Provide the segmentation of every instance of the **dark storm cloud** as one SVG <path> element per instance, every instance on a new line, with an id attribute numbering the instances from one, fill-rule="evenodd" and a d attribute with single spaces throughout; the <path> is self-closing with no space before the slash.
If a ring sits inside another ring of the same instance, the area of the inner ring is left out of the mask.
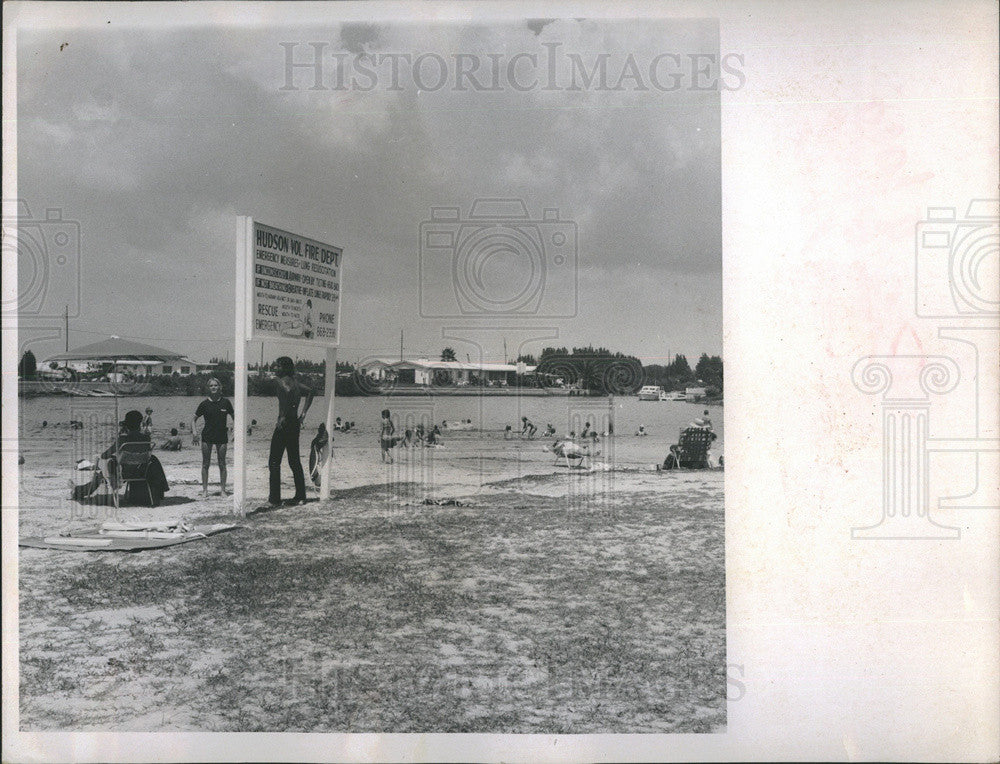
<path id="1" fill-rule="evenodd" d="M 341 28 L 269 30 L 225 29 L 63 31 L 19 37 L 18 122 L 19 194 L 37 207 L 58 206 L 80 221 L 83 239 L 83 327 L 158 336 L 231 338 L 234 216 L 241 213 L 342 246 L 346 250 L 344 343 L 356 347 L 390 345 L 402 321 L 433 347 L 441 327 L 418 322 L 419 226 L 436 204 L 468 207 L 477 196 L 523 197 L 533 215 L 552 207 L 579 225 L 582 296 L 590 312 L 606 316 L 620 310 L 621 290 L 596 286 L 640 272 L 645 283 L 632 291 L 631 317 L 613 327 L 599 320 L 564 321 L 560 331 L 571 342 L 615 343 L 624 349 L 653 355 L 657 340 L 643 334 L 642 326 L 668 315 L 691 350 L 721 351 L 720 224 L 718 94 L 697 93 L 457 91 L 449 86 L 431 93 L 413 88 L 334 91 L 284 90 L 284 42 L 329 41 L 331 51 L 474 53 L 537 51 L 543 41 L 559 41 L 565 51 L 633 51 L 643 61 L 668 50 L 716 50 L 713 24 L 673 24 L 656 31 L 592 22 L 557 21 L 536 27 L 382 26 L 355 24 Z M 694 327 L 666 303 L 672 278 L 697 291 L 710 318 Z M 181 348 L 200 356 L 224 352 L 224 346 L 191 344 Z"/>

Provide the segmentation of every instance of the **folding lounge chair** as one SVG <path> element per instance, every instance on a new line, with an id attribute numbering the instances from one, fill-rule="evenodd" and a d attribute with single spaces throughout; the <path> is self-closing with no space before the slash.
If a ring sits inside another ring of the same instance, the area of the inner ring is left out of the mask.
<path id="1" fill-rule="evenodd" d="M 706 428 L 688 427 L 680 431 L 678 443 L 672 446 L 662 466 L 663 470 L 682 469 L 709 469 L 708 451 L 713 441 L 716 437 L 715 433 Z"/>
<path id="2" fill-rule="evenodd" d="M 150 443 L 135 442 L 121 444 L 119 449 L 118 480 L 117 486 L 125 485 L 125 503 L 147 503 L 151 507 L 157 507 L 163 498 L 162 490 L 150 480 L 150 474 L 153 456 Z"/>

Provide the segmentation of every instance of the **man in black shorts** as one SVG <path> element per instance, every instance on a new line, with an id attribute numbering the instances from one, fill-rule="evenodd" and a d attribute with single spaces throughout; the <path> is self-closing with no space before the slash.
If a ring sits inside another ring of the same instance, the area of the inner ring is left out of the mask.
<path id="1" fill-rule="evenodd" d="M 288 504 L 299 504 L 306 500 L 305 480 L 299 453 L 299 437 L 301 425 L 312 402 L 314 395 L 313 391 L 295 378 L 294 363 L 290 357 L 282 356 L 275 361 L 277 380 L 277 393 L 279 409 L 277 422 L 271 441 L 269 457 L 269 502 L 273 507 L 281 504 L 280 493 L 281 489 L 280 470 L 282 455 L 287 451 L 287 459 L 292 472 L 295 486 L 295 494 Z M 305 399 L 302 411 L 298 411 L 299 401 Z"/>
<path id="2" fill-rule="evenodd" d="M 226 496 L 226 459 L 228 440 L 227 416 L 235 419 L 235 413 L 231 401 L 221 396 L 221 383 L 214 377 L 208 380 L 209 397 L 202 401 L 196 410 L 192 427 L 192 433 L 196 433 L 196 425 L 199 417 L 204 418 L 205 423 L 201 436 L 202 458 L 202 479 L 203 487 L 202 496 L 208 496 L 208 477 L 213 445 L 217 453 L 220 473 L 221 496 Z"/>

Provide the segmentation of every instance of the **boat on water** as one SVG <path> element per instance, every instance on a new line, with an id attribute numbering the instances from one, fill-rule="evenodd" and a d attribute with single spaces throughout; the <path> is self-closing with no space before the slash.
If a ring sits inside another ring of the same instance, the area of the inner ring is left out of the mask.
<path id="1" fill-rule="evenodd" d="M 648 385 L 643 387 L 639 390 L 638 397 L 639 401 L 686 401 L 687 397 L 684 391 L 665 392 L 661 386 Z"/>

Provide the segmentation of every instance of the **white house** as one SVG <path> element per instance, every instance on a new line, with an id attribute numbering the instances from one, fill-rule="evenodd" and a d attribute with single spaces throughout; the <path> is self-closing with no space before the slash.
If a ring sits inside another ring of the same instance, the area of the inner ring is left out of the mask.
<path id="1" fill-rule="evenodd" d="M 360 364 L 360 370 L 378 380 L 394 379 L 398 383 L 428 386 L 436 385 L 507 384 L 512 377 L 533 372 L 536 367 L 523 364 L 491 363 L 477 363 L 453 361 L 433 361 L 426 359 L 395 361 L 384 359 L 373 359 Z"/>
<path id="2" fill-rule="evenodd" d="M 130 374 L 140 377 L 144 376 L 173 375 L 186 376 L 210 370 L 212 365 L 195 362 L 180 353 L 116 337 L 111 338 L 50 357 L 42 365 L 47 366 L 52 363 L 81 372 L 96 372 Z"/>

